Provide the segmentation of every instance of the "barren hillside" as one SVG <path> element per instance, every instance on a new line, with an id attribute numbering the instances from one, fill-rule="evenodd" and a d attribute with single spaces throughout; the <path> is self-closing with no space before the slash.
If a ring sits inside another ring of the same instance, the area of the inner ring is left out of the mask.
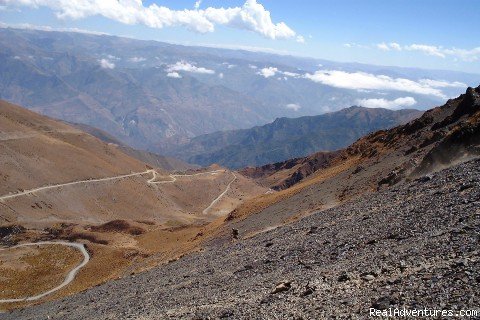
<path id="1" fill-rule="evenodd" d="M 307 157 L 256 168 L 246 168 L 242 173 L 255 179 L 263 185 L 280 191 L 263 196 L 242 205 L 231 214 L 230 219 L 236 221 L 252 215 L 246 222 L 238 222 L 237 228 L 252 232 L 297 219 L 316 210 L 328 208 L 365 193 L 370 193 L 447 167 L 459 161 L 463 161 L 480 155 L 480 87 L 468 89 L 466 93 L 455 99 L 451 99 L 444 105 L 425 112 L 423 116 L 404 125 L 388 130 L 382 130 L 363 137 L 344 150 L 334 153 L 317 153 Z"/>
<path id="2" fill-rule="evenodd" d="M 333 317 L 367 319 L 370 308 L 385 309 L 392 307 L 413 309 L 434 308 L 457 311 L 472 309 L 479 305 L 478 286 L 479 279 L 478 234 L 480 230 L 480 162 L 476 160 L 449 168 L 427 179 L 422 179 L 403 184 L 316 214 L 293 224 L 263 233 L 253 238 L 223 245 L 213 244 L 200 253 L 195 253 L 156 269 L 108 283 L 66 299 L 6 314 L 5 319 L 75 319 L 86 318 L 106 319 L 123 318 L 158 319 L 170 318 L 179 319 L 261 319 L 265 318 L 312 319 L 325 319 Z"/>
<path id="3" fill-rule="evenodd" d="M 233 175 L 225 170 L 214 175 L 208 174 L 180 177 L 177 183 L 154 183 L 158 181 L 168 181 L 173 179 L 168 173 L 157 168 L 153 169 L 157 175 L 156 180 L 148 165 L 124 153 L 120 146 L 105 143 L 94 137 L 70 126 L 5 102 L 0 103 L 0 146 L 1 150 L 0 163 L 0 176 L 3 182 L 0 186 L 0 218 L 2 224 L 47 225 L 60 222 L 75 223 L 102 223 L 117 219 L 138 220 L 146 219 L 162 224 L 188 224 L 204 220 L 202 212 L 226 187 Z M 248 181 L 243 179 L 239 188 L 248 193 L 248 189 L 262 193 L 262 188 L 241 188 Z"/>
<path id="4" fill-rule="evenodd" d="M 205 224 L 225 216 L 244 201 L 267 190 L 241 175 L 216 166 L 200 169 L 171 173 L 145 163 L 124 153 L 126 147 L 112 143 L 106 143 L 80 130 L 61 122 L 42 116 L 5 102 L 0 102 L 0 223 L 0 243 L 8 248 L 0 248 L 4 257 L 0 262 L 0 282 L 9 289 L 0 292 L 0 301 L 21 298 L 27 295 L 39 294 L 55 286 L 77 259 L 63 259 L 71 254 L 68 247 L 49 246 L 24 249 L 7 249 L 15 245 L 41 241 L 64 240 L 75 242 L 79 246 L 86 245 L 92 256 L 73 283 L 45 299 L 53 299 L 80 291 L 117 277 L 150 268 L 198 248 L 201 230 Z M 129 149 L 129 153 L 141 158 L 147 156 L 150 163 L 166 160 Z M 29 302 L 1 303 L 0 309 L 18 308 Z M 58 268 L 51 268 L 45 257 L 57 257 Z M 34 279 L 30 286 L 25 286 L 24 278 Z M 56 269 L 63 270 L 61 275 L 56 274 Z"/>

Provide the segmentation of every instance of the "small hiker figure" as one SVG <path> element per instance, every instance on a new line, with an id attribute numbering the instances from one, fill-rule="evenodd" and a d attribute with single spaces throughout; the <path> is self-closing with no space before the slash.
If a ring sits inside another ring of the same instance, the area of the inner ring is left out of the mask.
<path id="1" fill-rule="evenodd" d="M 239 233 L 238 229 L 232 228 L 232 233 L 233 239 L 237 240 L 238 238 Z"/>

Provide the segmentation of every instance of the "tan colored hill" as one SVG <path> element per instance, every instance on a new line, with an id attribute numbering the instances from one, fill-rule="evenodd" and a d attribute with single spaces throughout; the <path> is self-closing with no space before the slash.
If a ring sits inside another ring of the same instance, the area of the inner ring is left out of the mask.
<path id="1" fill-rule="evenodd" d="M 223 170 L 217 173 L 178 177 L 174 183 L 168 183 L 173 178 L 160 169 L 155 169 L 157 175 L 155 179 L 148 165 L 126 154 L 116 145 L 107 144 L 92 136 L 61 122 L 34 113 L 17 106 L 1 101 L 0 106 L 0 169 L 0 224 L 47 225 L 59 222 L 101 224 L 115 219 L 136 220 L 148 220 L 165 225 L 180 225 L 209 220 L 202 213 L 227 187 L 233 177 L 233 173 Z M 222 212 L 233 209 L 239 198 L 246 198 L 250 195 L 264 190 L 242 178 L 235 181 L 233 189 L 215 204 Z M 28 193 L 31 188 L 38 191 Z M 166 181 L 166 183 L 154 183 L 158 181 Z"/>
<path id="2" fill-rule="evenodd" d="M 16 192 L 20 189 L 28 189 L 48 184 L 61 183 L 92 178 L 113 176 L 133 172 L 145 171 L 145 164 L 126 155 L 102 143 L 97 139 L 67 125 L 39 115 L 22 108 L 0 100 L 0 114 L 1 178 L 3 182 L 0 186 L 0 194 L 6 194 L 10 192 Z"/>
<path id="3" fill-rule="evenodd" d="M 182 171 L 199 168 L 199 166 L 190 164 L 178 159 L 167 157 L 146 151 L 134 149 L 126 145 L 108 133 L 100 129 L 87 125 L 83 124 L 71 123 L 72 126 L 96 137 L 106 143 L 117 145 L 121 150 L 124 153 L 134 158 L 153 166 L 169 171 Z"/>
<path id="4" fill-rule="evenodd" d="M 106 143 L 95 137 L 65 123 L 45 117 L 0 100 L 0 246 L 41 241 L 66 240 L 85 244 L 91 255 L 90 261 L 79 273 L 73 283 L 45 298 L 53 299 L 77 292 L 111 279 L 140 270 L 144 270 L 196 249 L 201 238 L 204 225 L 226 215 L 241 203 L 268 190 L 242 175 L 217 166 L 201 169 L 186 168 L 185 172 L 170 173 L 141 161 L 123 152 L 123 147 L 113 143 Z M 6 285 L 9 289 L 0 294 L 0 299 L 11 299 L 40 293 L 57 285 L 60 278 L 44 259 L 57 259 L 58 268 L 69 271 L 74 263 L 63 258 L 70 256 L 69 247 L 47 246 L 22 250 L 10 249 L 2 252 L 4 258 L 0 263 L 0 287 Z M 21 307 L 25 302 L 0 304 L 0 309 Z M 31 278 L 35 281 L 27 287 L 18 279 Z M 22 265 L 22 270 L 18 270 L 12 266 Z M 38 289 L 31 292 L 31 286 Z"/>

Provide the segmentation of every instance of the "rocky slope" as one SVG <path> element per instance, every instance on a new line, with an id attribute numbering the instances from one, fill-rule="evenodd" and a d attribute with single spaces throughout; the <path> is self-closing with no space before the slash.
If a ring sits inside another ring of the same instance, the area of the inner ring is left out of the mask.
<path id="1" fill-rule="evenodd" d="M 99 228 L 86 227 L 78 230 L 89 235 L 81 238 L 94 253 L 94 260 L 70 292 L 74 293 L 120 275 L 124 277 L 61 300 L 6 314 L 6 319 L 55 318 L 67 319 L 100 318 L 241 318 L 326 318 L 330 315 L 366 318 L 370 307 L 382 309 L 394 306 L 413 308 L 429 307 L 458 310 L 478 306 L 477 284 L 479 280 L 478 247 L 480 188 L 479 160 L 467 160 L 479 157 L 480 88 L 469 88 L 465 94 L 405 125 L 371 134 L 338 153 L 322 153 L 269 166 L 267 171 L 254 169 L 251 173 L 266 185 L 277 186 L 278 193 L 259 188 L 262 195 L 244 202 L 226 217 L 222 216 L 207 226 L 149 231 L 143 223 L 127 225 L 118 220 L 113 226 L 141 227 L 147 233 L 137 236 L 108 238 L 101 230 L 110 230 L 108 223 Z M 163 191 L 161 199 L 171 191 L 176 199 L 186 189 L 191 208 L 197 208 L 191 199 L 205 200 L 204 191 L 209 190 L 209 196 L 218 196 L 220 188 L 207 188 L 196 179 L 193 184 L 171 186 Z M 127 258 L 123 250 L 115 260 L 100 253 L 127 244 L 134 247 L 139 257 L 145 255 L 145 259 Z M 135 212 L 143 213 L 142 202 L 125 192 L 114 195 L 125 205 L 136 205 Z M 239 200 L 254 189 L 254 185 L 245 183 L 231 188 Z M 97 279 L 97 271 L 121 263 L 123 267 Z M 139 275 L 132 271 L 147 269 L 161 260 L 169 263 Z M 220 177 L 222 184 L 235 182 L 230 174 Z M 84 189 L 81 194 L 98 195 L 100 189 Z M 141 180 L 135 184 L 133 190 L 149 197 L 140 187 Z M 175 261 L 169 258 L 185 254 L 189 254 Z M 41 235 L 55 237 L 55 232 Z M 204 249 L 193 253 L 202 244 Z M 238 235 L 232 236 L 232 227 Z"/>
<path id="2" fill-rule="evenodd" d="M 212 244 L 202 252 L 190 255 L 145 273 L 119 279 L 68 298 L 3 315 L 4 319 L 109 319 L 128 318 L 151 319 L 161 318 L 194 319 L 228 318 L 233 319 L 288 318 L 369 318 L 369 308 L 384 309 L 392 307 L 419 309 L 427 308 L 459 310 L 479 308 L 480 298 L 477 290 L 480 279 L 479 239 L 480 225 L 480 160 L 474 160 L 408 183 L 403 183 L 391 188 L 316 214 L 295 223 L 266 232 L 249 239 L 239 240 L 232 244 Z"/>
<path id="3" fill-rule="evenodd" d="M 243 174 L 255 178 L 260 184 L 278 190 L 258 197 L 237 207 L 229 216 L 230 227 L 242 230 L 248 234 L 255 234 L 269 228 L 297 220 L 317 210 L 327 209 L 364 194 L 369 194 L 444 168 L 480 155 L 478 130 L 480 126 L 480 87 L 468 89 L 466 93 L 455 99 L 451 99 L 444 105 L 425 112 L 423 116 L 405 125 L 388 130 L 381 130 L 360 139 L 349 147 L 334 154 L 328 153 L 318 153 L 304 158 L 300 158 L 258 168 L 249 168 L 242 171 Z"/>
<path id="4" fill-rule="evenodd" d="M 167 153 L 190 162 L 204 166 L 216 163 L 231 168 L 241 168 L 249 166 L 259 166 L 269 163 L 273 163 L 304 156 L 320 151 L 332 151 L 346 147 L 362 136 L 381 129 L 387 129 L 405 123 L 420 116 L 423 112 L 408 109 L 396 111 L 384 109 L 371 109 L 359 107 L 352 107 L 335 112 L 316 116 L 294 118 L 278 118 L 273 123 L 249 129 L 220 132 L 204 135 L 193 138 L 186 144 L 177 144 L 171 149 L 164 149 Z"/>

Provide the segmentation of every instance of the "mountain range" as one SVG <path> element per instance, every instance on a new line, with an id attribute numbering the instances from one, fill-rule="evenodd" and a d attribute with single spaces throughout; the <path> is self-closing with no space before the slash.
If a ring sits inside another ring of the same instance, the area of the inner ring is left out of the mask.
<path id="1" fill-rule="evenodd" d="M 400 126 L 386 130 L 380 130 L 365 136 L 346 148 L 333 152 L 318 152 L 308 156 L 253 168 L 245 168 L 241 173 L 256 179 L 263 185 L 279 190 L 286 189 L 287 194 L 296 188 L 306 189 L 315 184 L 318 191 L 326 199 L 316 200 L 320 203 L 338 202 L 356 194 L 391 186 L 435 172 L 458 162 L 465 161 L 480 155 L 480 124 L 480 87 L 467 89 L 466 93 L 455 99 L 450 100 L 442 106 L 428 110 L 420 117 Z"/>
<path id="2" fill-rule="evenodd" d="M 162 149 L 161 152 L 197 165 L 206 166 L 215 163 L 234 169 L 250 166 L 258 166 L 304 156 L 320 151 L 332 151 L 344 148 L 366 134 L 382 129 L 390 128 L 407 122 L 422 115 L 422 111 L 406 109 L 397 111 L 385 109 L 378 109 L 358 107 L 351 107 L 339 111 L 316 116 L 308 116 L 296 118 L 279 118 L 269 124 L 248 129 L 218 132 L 193 138 L 185 144 L 176 144 L 170 149 Z"/>
<path id="3" fill-rule="evenodd" d="M 0 29 L 0 98 L 26 107 L 36 112 L 73 123 L 85 124 L 105 131 L 130 147 L 156 152 L 183 143 L 196 136 L 226 130 L 245 129 L 272 122 L 276 118 L 310 116 L 338 110 L 354 105 L 373 106 L 383 105 L 394 108 L 426 108 L 440 104 L 446 97 L 457 96 L 467 85 L 477 82 L 478 75 L 455 72 L 353 64 L 251 51 L 189 46 L 151 41 L 145 41 L 105 35 L 6 28 Z M 383 83 L 379 88 L 366 89 L 348 86 L 338 81 L 349 75 L 360 76 Z"/>

